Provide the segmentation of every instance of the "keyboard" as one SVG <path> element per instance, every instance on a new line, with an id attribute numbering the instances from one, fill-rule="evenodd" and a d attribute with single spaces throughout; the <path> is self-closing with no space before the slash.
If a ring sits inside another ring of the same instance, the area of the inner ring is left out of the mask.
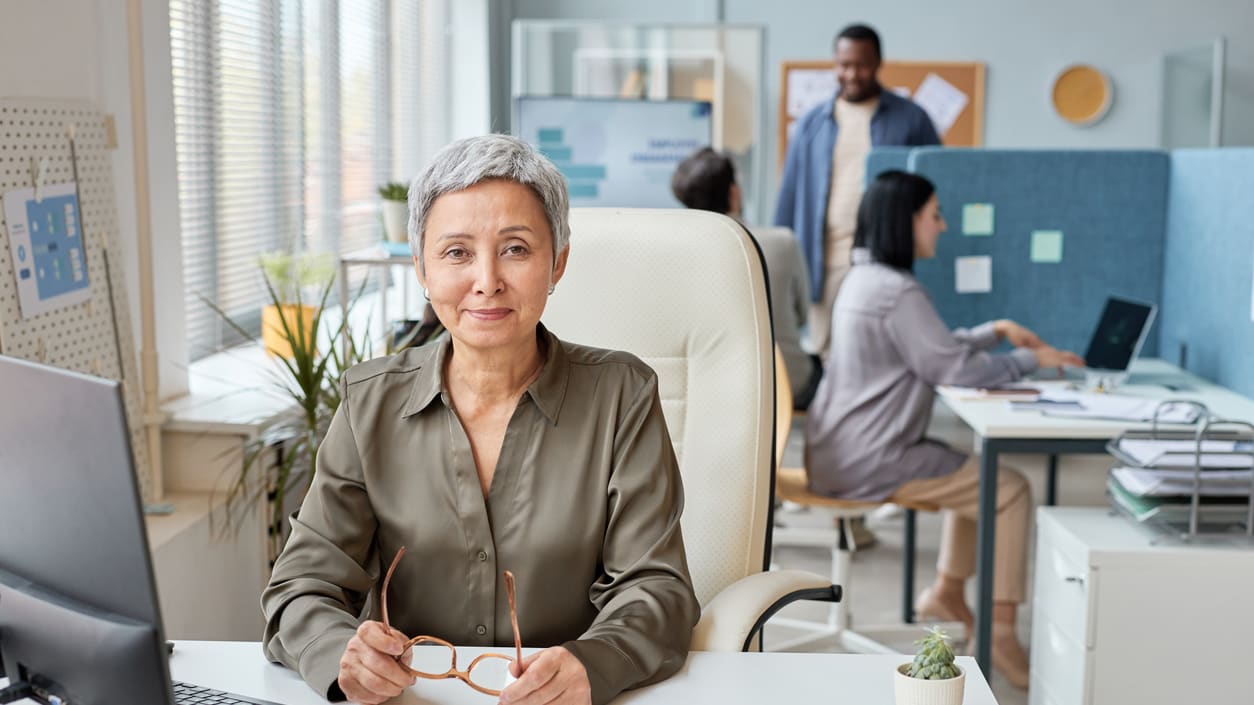
<path id="1" fill-rule="evenodd" d="M 174 705 L 280 705 L 272 701 L 262 700 L 216 690 L 201 686 L 175 681 L 173 681 Z"/>

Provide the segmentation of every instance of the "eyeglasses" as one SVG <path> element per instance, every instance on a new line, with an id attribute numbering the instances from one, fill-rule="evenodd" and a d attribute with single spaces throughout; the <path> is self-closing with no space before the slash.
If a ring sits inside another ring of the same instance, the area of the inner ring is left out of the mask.
<path id="1" fill-rule="evenodd" d="M 403 663 L 401 656 L 396 657 L 398 663 L 413 676 L 428 679 L 460 679 L 476 691 L 492 696 L 499 696 L 509 677 L 509 663 L 516 661 L 522 663 L 521 641 L 517 619 L 514 575 L 506 569 L 504 577 L 516 652 L 516 657 L 495 653 L 481 654 L 473 660 L 465 671 L 458 670 L 456 648 L 450 643 L 435 636 L 417 636 L 406 640 L 402 652 L 413 646 L 429 645 L 433 648 L 415 650 L 410 664 Z M 382 587 L 381 604 L 384 626 L 391 632 L 387 603 L 387 596 L 390 580 L 406 549 L 401 546 L 387 571 Z"/>

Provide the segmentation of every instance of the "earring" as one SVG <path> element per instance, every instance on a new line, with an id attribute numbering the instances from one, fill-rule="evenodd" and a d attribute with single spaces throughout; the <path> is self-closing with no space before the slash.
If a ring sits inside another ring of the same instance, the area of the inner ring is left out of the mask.
<path id="1" fill-rule="evenodd" d="M 429 301 L 430 301 L 429 289 L 425 287 L 422 290 L 424 298 Z"/>
<path id="2" fill-rule="evenodd" d="M 548 290 L 548 294 L 552 295 L 554 293 L 556 284 L 554 284 L 550 286 Z"/>

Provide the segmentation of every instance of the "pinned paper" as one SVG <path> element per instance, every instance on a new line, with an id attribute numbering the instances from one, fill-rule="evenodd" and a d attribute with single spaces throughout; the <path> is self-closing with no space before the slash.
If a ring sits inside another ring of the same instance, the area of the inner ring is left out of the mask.
<path id="1" fill-rule="evenodd" d="M 4 213 L 7 223 L 17 291 L 22 318 L 27 319 L 65 307 L 91 300 L 91 290 L 75 183 L 42 184 L 39 189 L 27 188 L 9 191 L 3 194 Z"/>
<path id="2" fill-rule="evenodd" d="M 944 136 L 957 120 L 970 100 L 964 92 L 935 73 L 928 73 L 914 94 L 913 101 L 925 110 L 940 136 Z"/>
<path id="3" fill-rule="evenodd" d="M 969 256 L 955 258 L 955 285 L 957 293 L 987 293 L 992 291 L 991 256 Z"/>
<path id="4" fill-rule="evenodd" d="M 1060 263 L 1063 255 L 1063 232 L 1055 230 L 1037 231 L 1032 232 L 1030 257 L 1031 261 L 1037 263 Z"/>
<path id="5" fill-rule="evenodd" d="M 967 236 L 993 236 L 995 210 L 993 204 L 981 203 L 970 203 L 963 206 L 962 215 L 962 233 Z"/>

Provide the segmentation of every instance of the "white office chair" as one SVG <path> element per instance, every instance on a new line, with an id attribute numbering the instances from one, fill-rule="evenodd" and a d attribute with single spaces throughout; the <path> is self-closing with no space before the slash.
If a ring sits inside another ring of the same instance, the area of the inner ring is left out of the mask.
<path id="1" fill-rule="evenodd" d="M 920 511 L 937 511 L 938 507 L 922 503 L 904 505 L 906 521 L 903 552 L 903 625 L 854 626 L 850 602 L 853 582 L 852 563 L 857 548 L 850 525 L 851 520 L 863 517 L 884 504 L 831 498 L 809 491 L 807 473 L 804 468 L 786 468 L 782 463 L 793 412 L 791 388 L 782 354 L 776 348 L 776 395 L 777 457 L 776 496 L 782 500 L 806 507 L 816 507 L 833 520 L 834 530 L 777 526 L 773 535 L 774 545 L 822 546 L 831 548 L 831 583 L 842 587 L 841 601 L 830 605 L 825 620 L 779 619 L 774 624 L 800 630 L 806 634 L 771 646 L 776 650 L 793 650 L 835 638 L 848 650 L 863 653 L 898 653 L 897 649 L 884 643 L 885 639 L 896 639 L 898 643 L 911 640 L 918 632 L 914 626 L 913 597 L 915 555 L 915 512 Z"/>
<path id="2" fill-rule="evenodd" d="M 567 271 L 551 298 L 543 320 L 556 335 L 572 342 L 629 351 L 657 370 L 664 413 L 686 487 L 682 524 L 690 569 L 703 614 L 693 634 L 692 650 L 737 651 L 750 649 L 763 623 L 783 605 L 798 599 L 839 600 L 839 588 L 824 577 L 800 571 L 767 572 L 773 493 L 774 355 L 765 280 L 759 249 L 741 225 L 728 217 L 695 210 L 572 209 L 571 249 Z"/>

